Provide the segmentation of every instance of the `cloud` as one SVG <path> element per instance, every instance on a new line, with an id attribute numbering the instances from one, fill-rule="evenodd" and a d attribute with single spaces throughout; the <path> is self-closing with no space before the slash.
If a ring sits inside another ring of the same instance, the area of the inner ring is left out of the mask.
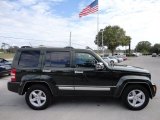
<path id="1" fill-rule="evenodd" d="M 85 48 L 85 46 L 89 46 L 95 49 L 98 47 L 94 44 L 95 36 L 97 32 L 97 21 L 96 14 L 89 15 L 80 19 L 78 17 L 79 11 L 87 5 L 86 1 L 80 2 L 78 6 L 77 11 L 73 11 L 72 16 L 67 17 L 62 16 L 59 14 L 54 12 L 55 8 L 53 7 L 59 4 L 63 4 L 64 0 L 16 0 L 12 1 L 2 0 L 0 3 L 0 42 L 6 42 L 10 44 L 15 44 L 20 46 L 23 45 L 29 45 L 30 42 L 34 46 L 43 45 L 57 47 L 63 47 L 69 45 L 69 35 L 72 31 L 72 46 L 80 48 Z M 160 26 L 159 22 L 160 20 L 160 0 L 99 0 L 99 5 L 100 9 L 99 14 L 99 29 L 106 27 L 108 25 L 118 25 L 125 30 L 127 35 L 131 36 L 132 40 L 132 49 L 139 41 L 146 40 L 150 41 L 152 44 L 160 42 L 159 37 L 160 39 L 160 34 L 158 33 Z M 14 38 L 5 38 L 5 36 L 10 36 Z M 20 38 L 22 39 L 13 39 L 15 38 Z M 66 12 L 67 15 L 67 9 Z"/>

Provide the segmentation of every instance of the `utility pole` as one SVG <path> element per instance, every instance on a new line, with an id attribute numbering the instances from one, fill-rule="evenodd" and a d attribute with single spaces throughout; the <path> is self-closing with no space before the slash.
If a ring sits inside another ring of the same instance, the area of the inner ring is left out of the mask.
<path id="1" fill-rule="evenodd" d="M 103 34 L 104 30 L 102 28 L 102 46 L 103 58 L 104 56 L 104 45 Z"/>
<path id="2" fill-rule="evenodd" d="M 69 43 L 69 47 L 71 47 L 71 33 L 70 31 Z"/>
<path id="3" fill-rule="evenodd" d="M 129 57 L 131 54 L 131 40 L 129 43 Z"/>

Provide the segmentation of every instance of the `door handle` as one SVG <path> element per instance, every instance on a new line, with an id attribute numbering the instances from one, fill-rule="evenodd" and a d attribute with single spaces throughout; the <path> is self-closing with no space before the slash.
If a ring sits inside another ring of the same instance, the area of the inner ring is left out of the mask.
<path id="1" fill-rule="evenodd" d="M 43 72 L 51 72 L 51 70 L 45 70 L 44 68 Z"/>
<path id="2" fill-rule="evenodd" d="M 83 71 L 75 71 L 75 74 L 83 74 Z"/>

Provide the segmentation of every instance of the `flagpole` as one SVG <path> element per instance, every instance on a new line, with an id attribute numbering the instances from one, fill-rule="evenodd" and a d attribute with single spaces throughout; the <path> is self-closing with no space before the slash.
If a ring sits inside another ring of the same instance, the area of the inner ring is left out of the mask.
<path id="1" fill-rule="evenodd" d="M 99 52 L 99 45 L 98 47 L 99 42 L 99 38 L 98 34 L 99 30 L 99 2 L 98 0 L 98 5 L 97 18 L 97 52 Z"/>

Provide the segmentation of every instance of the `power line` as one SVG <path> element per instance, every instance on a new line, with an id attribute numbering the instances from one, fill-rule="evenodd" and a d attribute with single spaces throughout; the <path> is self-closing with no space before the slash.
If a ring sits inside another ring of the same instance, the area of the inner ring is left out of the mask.
<path id="1" fill-rule="evenodd" d="M 24 40 L 28 40 L 39 41 L 50 42 L 54 42 L 50 40 L 45 40 L 35 39 L 25 38 L 21 38 L 9 36 L 3 36 L 1 35 L 0 37 L 3 38 L 15 39 Z M 87 46 L 85 45 L 79 44 L 74 42 L 71 43 L 76 45 L 83 46 Z M 65 41 L 53 41 L 56 42 L 63 42 L 64 43 L 65 42 L 67 44 L 69 42 Z"/>

